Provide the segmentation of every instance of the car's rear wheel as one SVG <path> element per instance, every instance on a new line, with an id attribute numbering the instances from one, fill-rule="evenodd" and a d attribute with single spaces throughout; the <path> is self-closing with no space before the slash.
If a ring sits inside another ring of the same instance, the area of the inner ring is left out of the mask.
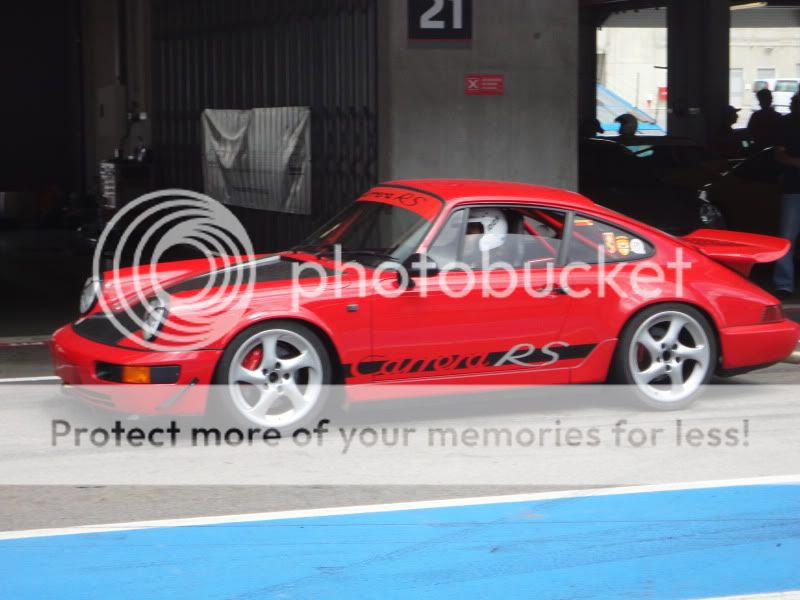
<path id="1" fill-rule="evenodd" d="M 276 429 L 285 433 L 309 424 L 321 413 L 329 396 L 332 371 L 331 359 L 320 337 L 305 325 L 291 321 L 273 321 L 256 325 L 237 335 L 226 349 L 216 371 L 215 383 L 219 393 L 211 400 L 213 413 L 244 426 Z"/>
<path id="2" fill-rule="evenodd" d="M 637 314 L 625 327 L 619 340 L 612 371 L 612 381 L 630 385 L 639 401 L 648 407 L 659 410 L 677 410 L 690 405 L 713 376 L 717 364 L 718 352 L 714 331 L 705 316 L 692 306 L 674 303 L 652 306 Z"/>

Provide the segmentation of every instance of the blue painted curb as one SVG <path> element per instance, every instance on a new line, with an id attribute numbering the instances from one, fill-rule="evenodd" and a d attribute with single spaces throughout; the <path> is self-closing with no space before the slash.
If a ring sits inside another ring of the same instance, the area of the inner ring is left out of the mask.
<path id="1" fill-rule="evenodd" d="M 508 598 L 671 598 L 763 593 L 800 589 L 800 485 L 763 485 L 755 486 L 640 493 L 240 523 L 96 533 L 1 541 L 0 546 L 0 596 L 11 599 L 44 598 L 465 598 L 502 596 Z"/>

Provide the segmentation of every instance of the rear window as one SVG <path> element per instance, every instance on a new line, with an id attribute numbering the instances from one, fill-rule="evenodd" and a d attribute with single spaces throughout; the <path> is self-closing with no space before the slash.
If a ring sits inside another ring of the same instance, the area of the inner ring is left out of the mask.
<path id="1" fill-rule="evenodd" d="M 642 259 L 652 255 L 654 248 L 649 242 L 615 226 L 588 216 L 577 214 L 574 219 L 572 234 L 569 249 L 569 262 L 581 262 L 589 264 L 597 264 L 601 255 L 606 263 L 618 262 Z"/>

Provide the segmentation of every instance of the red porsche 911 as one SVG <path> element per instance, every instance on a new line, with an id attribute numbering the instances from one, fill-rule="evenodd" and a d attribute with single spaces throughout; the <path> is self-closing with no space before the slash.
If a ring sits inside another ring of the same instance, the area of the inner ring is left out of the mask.
<path id="1" fill-rule="evenodd" d="M 768 236 L 701 229 L 679 239 L 600 206 L 576 193 L 526 184 L 465 180 L 390 181 L 374 187 L 298 246 L 278 254 L 170 262 L 106 272 L 87 281 L 78 320 L 55 331 L 51 344 L 57 374 L 90 402 L 112 410 L 140 414 L 199 414 L 211 408 L 242 424 L 280 428 L 296 427 L 315 418 L 329 399 L 332 384 L 343 384 L 349 401 L 369 400 L 375 384 L 442 383 L 488 385 L 568 384 L 612 381 L 630 385 L 647 407 L 666 410 L 686 407 L 715 374 L 737 373 L 781 361 L 793 351 L 800 336 L 799 326 L 786 318 L 778 300 L 745 279 L 753 264 L 774 261 L 788 251 L 789 242 Z M 101 384 L 124 384 L 134 392 L 98 393 Z"/>

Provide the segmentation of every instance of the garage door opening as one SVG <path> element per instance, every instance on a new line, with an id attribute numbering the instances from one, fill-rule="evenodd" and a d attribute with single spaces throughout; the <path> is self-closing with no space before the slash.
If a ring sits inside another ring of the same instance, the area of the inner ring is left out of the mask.
<path id="1" fill-rule="evenodd" d="M 737 127 L 746 127 L 753 112 L 760 110 L 756 94 L 761 89 L 768 89 L 772 92 L 774 109 L 781 114 L 788 114 L 790 97 L 798 91 L 800 83 L 800 67 L 797 62 L 800 51 L 800 9 L 796 8 L 769 6 L 739 9 L 734 5 L 731 11 L 730 52 L 730 81 L 729 96 L 731 105 L 740 109 Z"/>
<path id="2" fill-rule="evenodd" d="M 638 121 L 638 135 L 666 135 L 667 128 L 667 10 L 663 8 L 613 13 L 597 31 L 597 68 L 596 115 L 607 137 L 618 135 L 619 125 L 615 119 L 624 114 L 632 114 Z"/>

